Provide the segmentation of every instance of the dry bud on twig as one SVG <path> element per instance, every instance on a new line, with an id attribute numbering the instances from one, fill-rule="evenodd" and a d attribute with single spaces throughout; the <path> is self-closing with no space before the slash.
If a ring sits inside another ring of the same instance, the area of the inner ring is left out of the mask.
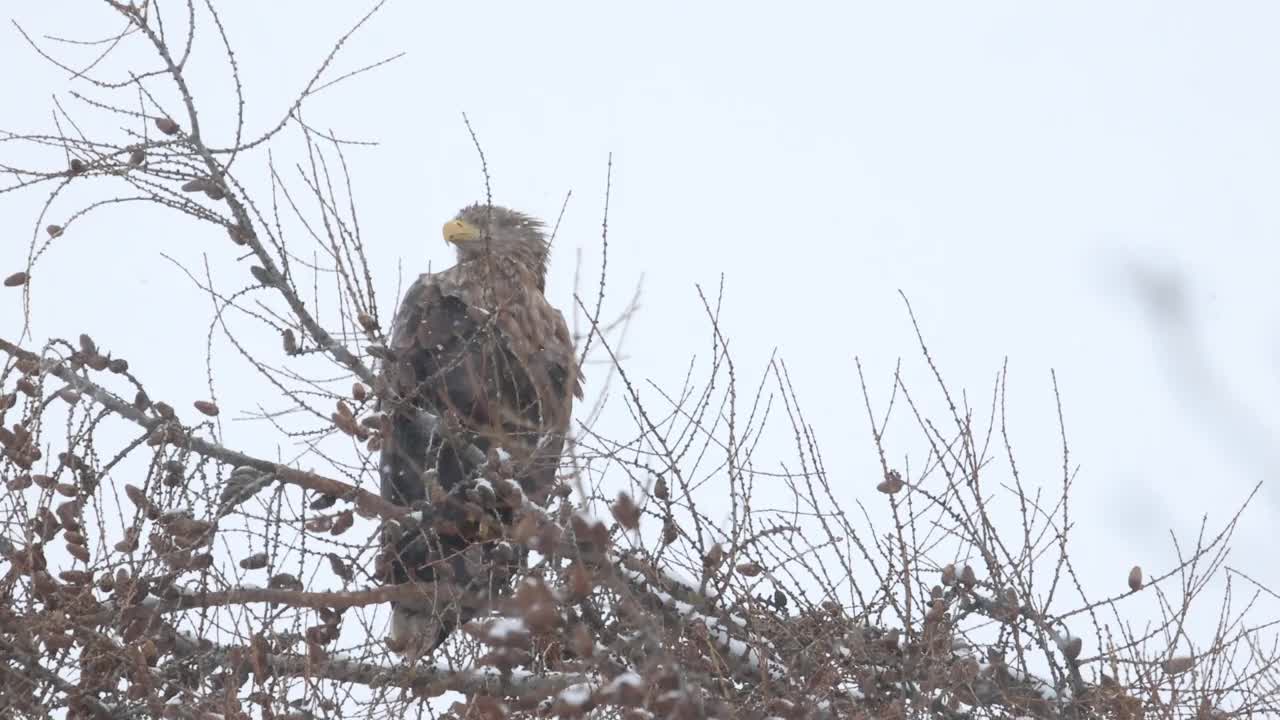
<path id="1" fill-rule="evenodd" d="M 349 582 L 353 579 L 353 575 L 350 569 L 342 559 L 334 553 L 327 553 L 327 558 L 331 568 L 335 574 L 339 576 L 342 580 Z"/>
<path id="2" fill-rule="evenodd" d="M 1142 589 L 1144 583 L 1142 571 L 1140 567 L 1135 565 L 1128 574 L 1128 585 L 1131 591 L 1136 592 Z"/>
<path id="3" fill-rule="evenodd" d="M 668 516 L 664 521 L 662 536 L 662 544 L 669 545 L 675 542 L 679 536 L 679 530 L 673 519 Z"/>
<path id="4" fill-rule="evenodd" d="M 620 492 L 616 501 L 611 507 L 611 511 L 614 517 L 622 527 L 628 530 L 634 530 L 638 528 L 640 515 L 640 510 L 635 504 L 627 493 Z"/>
<path id="5" fill-rule="evenodd" d="M 703 567 L 705 573 L 710 574 L 716 571 L 722 562 L 724 557 L 724 551 L 722 545 L 717 543 L 712 546 L 703 559 Z"/>
<path id="6" fill-rule="evenodd" d="M 1057 644 L 1060 650 L 1067 659 L 1074 660 L 1079 657 L 1082 650 L 1082 638 L 1068 635 L 1067 635 L 1057 638 Z"/>
<path id="7" fill-rule="evenodd" d="M 665 501 L 669 499 L 669 491 L 667 482 L 663 476 L 658 476 L 655 481 L 654 488 L 654 495 L 659 499 Z"/>
<path id="8" fill-rule="evenodd" d="M 330 532 L 334 536 L 340 535 L 353 526 L 353 511 L 349 509 L 341 512 L 335 517 Z"/>
<path id="9" fill-rule="evenodd" d="M 885 476 L 883 480 L 877 485 L 877 490 L 883 493 L 891 495 L 895 494 L 903 489 L 904 483 L 898 470 L 890 470 Z"/>
<path id="10" fill-rule="evenodd" d="M 269 558 L 266 552 L 259 552 L 242 559 L 239 562 L 240 567 L 247 570 L 258 569 L 265 567 L 268 564 Z"/>
<path id="11" fill-rule="evenodd" d="M 949 587 L 955 584 L 957 574 L 955 564 L 948 564 L 942 569 L 941 580 L 942 585 Z"/>
<path id="12" fill-rule="evenodd" d="M 304 587 L 301 581 L 294 575 L 287 573 L 280 573 L 271 577 L 268 581 L 268 587 L 275 589 L 302 590 Z"/>

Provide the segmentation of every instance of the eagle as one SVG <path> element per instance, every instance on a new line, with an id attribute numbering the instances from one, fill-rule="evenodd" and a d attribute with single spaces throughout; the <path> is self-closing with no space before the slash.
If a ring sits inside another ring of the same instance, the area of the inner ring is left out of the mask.
<path id="1" fill-rule="evenodd" d="M 554 488 L 575 399 L 583 396 L 574 345 L 563 315 L 544 296 L 549 247 L 542 223 L 529 215 L 487 203 L 468 205 L 442 227 L 444 240 L 456 248 L 457 263 L 444 271 L 420 275 L 407 290 L 396 312 L 382 367 L 380 387 L 385 421 L 379 469 L 382 497 L 397 504 L 423 509 L 421 526 L 408 533 L 401 527 L 388 528 L 385 545 L 391 557 L 383 564 L 389 583 L 448 580 L 472 596 L 504 591 L 520 555 L 491 532 L 478 532 L 474 517 L 451 514 L 449 499 L 487 482 L 480 474 L 495 460 L 505 467 L 529 501 L 544 505 Z M 462 623 L 474 616 L 478 608 L 465 604 L 443 605 L 424 595 L 423 601 L 393 602 L 388 647 L 413 659 L 432 652 Z M 489 511 L 498 528 L 510 528 L 513 521 L 510 506 Z M 438 419 L 437 423 L 423 423 L 424 412 Z"/>

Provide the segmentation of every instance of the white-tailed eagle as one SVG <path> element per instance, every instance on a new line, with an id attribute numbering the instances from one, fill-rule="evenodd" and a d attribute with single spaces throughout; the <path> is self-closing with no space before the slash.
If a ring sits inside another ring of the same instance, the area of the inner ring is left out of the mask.
<path id="1" fill-rule="evenodd" d="M 396 314 L 383 370 L 382 399 L 387 420 L 380 465 L 382 496 L 401 505 L 424 507 L 434 498 L 430 486 L 437 483 L 440 496 L 475 485 L 478 453 L 463 451 L 468 443 L 487 457 L 501 456 L 528 499 L 542 505 L 553 488 L 575 397 L 583 397 L 573 343 L 563 315 L 543 296 L 549 247 L 541 222 L 521 213 L 493 205 L 475 204 L 465 208 L 442 228 L 445 240 L 456 247 L 458 264 L 441 272 L 421 275 L 407 290 Z M 424 528 L 413 537 L 395 536 L 388 570 L 390 582 L 450 580 L 470 592 L 489 593 L 510 580 L 512 551 L 489 537 L 469 536 L 468 523 L 435 506 L 425 514 Z M 394 602 L 390 646 L 414 657 L 431 651 L 471 615 L 466 607 L 445 607 L 424 598 L 424 602 Z M 441 419 L 440 427 L 432 432 L 421 420 L 423 410 Z M 510 508 L 495 510 L 496 519 L 507 528 L 512 520 Z"/>

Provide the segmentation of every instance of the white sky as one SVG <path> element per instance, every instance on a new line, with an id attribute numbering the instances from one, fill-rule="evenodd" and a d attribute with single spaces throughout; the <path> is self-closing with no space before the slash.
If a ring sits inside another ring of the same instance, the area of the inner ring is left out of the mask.
<path id="1" fill-rule="evenodd" d="M 695 287 L 727 280 L 725 323 L 741 373 L 753 385 L 775 347 L 785 357 L 831 470 L 850 500 L 882 501 L 853 359 L 861 356 L 882 402 L 899 356 L 919 395 L 930 385 L 897 290 L 907 293 L 944 375 L 984 408 L 1003 358 L 1008 357 L 1015 447 L 1026 481 L 1056 486 L 1061 464 L 1049 370 L 1057 370 L 1074 462 L 1082 467 L 1076 484 L 1077 558 L 1105 592 L 1121 589 L 1129 566 L 1170 564 L 1169 528 L 1186 534 L 1206 512 L 1221 523 L 1257 481 L 1274 482 L 1280 421 L 1280 294 L 1275 290 L 1280 219 L 1280 103 L 1274 90 L 1280 51 L 1274 40 L 1280 8 L 1270 3 L 739 3 L 419 3 L 393 1 L 338 57 L 338 74 L 402 50 L 408 55 L 380 71 L 331 88 L 308 106 L 307 119 L 340 135 L 380 141 L 378 148 L 350 152 L 358 202 L 385 312 L 397 288 L 396 263 L 410 273 L 453 262 L 438 225 L 484 192 L 476 156 L 459 114 L 467 111 L 487 153 L 496 201 L 553 220 L 566 190 L 574 193 L 554 256 L 550 293 L 562 308 L 570 304 L 576 247 L 594 278 L 607 154 L 615 158 L 609 248 L 611 303 L 616 311 L 643 273 L 643 307 L 626 346 L 630 373 L 668 387 L 680 382 L 691 354 L 705 355 L 710 343 Z M 35 337 L 91 335 L 188 408 L 204 383 L 203 342 L 211 305 L 160 253 L 198 268 L 202 254 L 229 270 L 233 249 L 223 236 L 157 210 L 110 210 L 70 229 L 35 272 Z M 250 136 L 273 124 L 365 3 L 218 2 L 244 77 Z M 66 100 L 67 76 L 35 57 L 11 27 L 0 42 L 8 130 L 48 131 L 52 94 Z M 93 39 L 119 26 L 101 6 L 66 1 L 5 6 L 30 33 Z M 203 33 L 193 71 L 208 136 L 227 141 L 233 101 L 212 32 Z M 1272 553 L 1280 490 L 1272 486 L 1245 519 L 1235 563 L 1278 582 Z M 42 194 L 0 195 L 2 275 L 21 268 Z M 1135 266 L 1178 279 L 1189 310 L 1190 334 L 1168 331 L 1133 284 Z M 16 291 L 0 296 L 0 337 L 13 338 L 20 326 Z M 117 120 L 76 109 L 89 131 L 113 137 Z M 262 179 L 265 159 L 259 154 L 238 171 Z M 918 448 L 913 437 L 888 438 L 900 454 Z M 148 346 L 172 342 L 173 352 L 146 360 Z M 234 398 L 234 375 L 221 375 L 220 389 Z M 617 401 L 607 422 L 626 423 Z M 296 161 L 296 142 L 278 152 Z"/>

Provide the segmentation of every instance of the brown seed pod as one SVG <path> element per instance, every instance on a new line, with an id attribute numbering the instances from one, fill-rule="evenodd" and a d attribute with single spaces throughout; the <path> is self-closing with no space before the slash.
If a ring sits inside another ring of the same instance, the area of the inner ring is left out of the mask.
<path id="1" fill-rule="evenodd" d="M 92 584 L 93 576 L 91 572 L 76 570 L 65 570 L 58 573 L 59 577 L 66 582 L 75 585 L 87 585 Z"/>
<path id="2" fill-rule="evenodd" d="M 220 411 L 217 405 L 212 402 L 200 400 L 193 403 L 193 405 L 198 411 L 207 416 L 213 417 L 218 415 Z"/>
<path id="3" fill-rule="evenodd" d="M 669 545 L 675 542 L 679 536 L 679 530 L 672 518 L 669 517 L 664 520 L 664 525 L 662 535 L 662 544 Z"/>
<path id="4" fill-rule="evenodd" d="M 126 495 L 133 504 L 140 509 L 145 509 L 149 508 L 151 504 L 149 500 L 142 489 L 132 484 L 126 484 L 125 489 Z"/>
<path id="5" fill-rule="evenodd" d="M 331 418 L 337 428 L 345 434 L 351 436 L 355 436 L 360 432 L 353 417 L 336 412 L 331 414 Z"/>
<path id="6" fill-rule="evenodd" d="M 296 337 L 292 329 L 285 329 L 283 333 L 283 346 L 286 353 L 291 355 L 298 352 L 298 346 Z"/>
<path id="7" fill-rule="evenodd" d="M 640 510 L 628 494 L 624 492 L 620 492 L 616 501 L 610 508 L 613 516 L 623 528 L 630 530 L 634 530 L 638 528 L 640 516 Z"/>
<path id="8" fill-rule="evenodd" d="M 334 519 L 333 525 L 329 532 L 335 536 L 340 535 L 353 526 L 353 512 L 350 510 L 346 510 L 339 513 Z"/>
<path id="9" fill-rule="evenodd" d="M 931 601 L 928 612 L 926 614 L 926 618 L 931 621 L 937 622 L 945 617 L 946 609 L 946 604 L 944 600 L 940 598 L 936 598 Z"/>
<path id="10" fill-rule="evenodd" d="M 960 577 L 961 583 L 969 587 L 973 586 L 977 583 L 976 575 L 971 565 L 965 565 L 961 572 Z"/>
<path id="11" fill-rule="evenodd" d="M 586 568 L 582 563 L 574 561 L 568 569 L 567 575 L 569 592 L 574 599 L 578 601 L 589 596 L 593 587 L 593 583 L 590 575 Z"/>
<path id="12" fill-rule="evenodd" d="M 903 489 L 904 483 L 898 470 L 889 470 L 882 481 L 877 486 L 877 490 L 883 493 L 891 495 L 895 494 Z"/>
<path id="13" fill-rule="evenodd" d="M 90 562 L 90 553 L 84 546 L 71 544 L 72 543 L 64 543 L 67 552 L 80 561 L 86 563 Z"/>
<path id="14" fill-rule="evenodd" d="M 1144 585 L 1143 573 L 1141 567 L 1135 565 L 1130 571 L 1128 575 L 1128 585 L 1131 591 L 1136 592 L 1142 589 Z"/>
<path id="15" fill-rule="evenodd" d="M 145 160 L 145 152 L 143 148 L 140 147 L 134 148 L 130 154 L 128 161 L 129 165 L 136 167 L 141 166 Z"/>
<path id="16" fill-rule="evenodd" d="M 740 574 L 749 577 L 753 577 L 758 575 L 762 572 L 762 568 L 755 562 L 746 562 L 736 566 L 735 570 Z"/>
<path id="17" fill-rule="evenodd" d="M 665 501 L 669 499 L 669 490 L 667 482 L 663 476 L 658 476 L 655 481 L 654 486 L 654 496 L 661 500 Z"/>
<path id="18" fill-rule="evenodd" d="M 364 402 L 367 397 L 367 389 L 364 384 L 357 382 L 353 384 L 352 391 L 352 396 L 355 401 L 360 402 Z"/>
<path id="19" fill-rule="evenodd" d="M 76 454 L 69 452 L 60 452 L 58 456 L 60 464 L 74 470 L 78 470 L 85 467 L 85 462 Z"/>
<path id="20" fill-rule="evenodd" d="M 270 275 L 266 269 L 256 265 L 250 267 L 250 271 L 254 278 L 260 283 L 264 285 L 272 285 L 273 283 Z"/>
<path id="21" fill-rule="evenodd" d="M 175 413 L 172 406 L 162 401 L 154 403 L 153 408 L 160 417 L 167 420 L 171 420 L 175 418 Z"/>
<path id="22" fill-rule="evenodd" d="M 114 358 L 109 360 L 107 368 L 112 372 L 118 374 L 122 374 L 128 371 L 129 365 L 126 359 L 120 358 Z"/>
<path id="23" fill-rule="evenodd" d="M 719 567 L 723 560 L 724 556 L 724 550 L 721 544 L 715 543 L 710 549 L 703 558 L 703 563 L 704 571 L 709 573 L 714 571 Z"/>
<path id="24" fill-rule="evenodd" d="M 56 224 L 52 224 L 48 226 L 47 225 L 46 230 L 47 234 L 51 237 L 60 237 L 63 233 L 63 227 Z"/>
<path id="25" fill-rule="evenodd" d="M 138 534 L 134 528 L 130 528 L 125 532 L 125 537 L 114 545 L 115 550 L 124 553 L 131 553 L 139 547 Z"/>
<path id="26" fill-rule="evenodd" d="M 1176 656 L 1168 659 L 1162 662 L 1162 668 L 1168 675 L 1178 675 L 1191 669 L 1194 665 L 1194 658 L 1187 656 Z"/>
<path id="27" fill-rule="evenodd" d="M 29 280 L 29 273 L 19 271 L 7 276 L 3 282 L 5 287 L 18 287 L 26 285 Z"/>
<path id="28" fill-rule="evenodd" d="M 1078 658 L 1082 650 L 1082 638 L 1071 636 L 1067 636 L 1059 639 L 1057 644 L 1067 659 L 1074 660 Z"/>
<path id="29" fill-rule="evenodd" d="M 85 162 L 78 158 L 73 158 L 69 164 L 69 174 L 74 175 L 81 174 L 86 168 Z"/>
<path id="30" fill-rule="evenodd" d="M 280 573 L 268 579 L 268 587 L 274 589 L 285 589 L 302 590 L 304 586 L 300 580 L 294 575 L 287 573 Z"/>
<path id="31" fill-rule="evenodd" d="M 265 567 L 268 563 L 269 558 L 266 552 L 259 552 L 242 559 L 239 562 L 240 567 L 247 570 L 257 569 Z"/>
<path id="32" fill-rule="evenodd" d="M 947 564 L 942 571 L 941 581 L 942 585 L 949 587 L 955 583 L 957 574 L 956 569 L 954 564 Z"/>
<path id="33" fill-rule="evenodd" d="M 166 135 L 173 135 L 178 133 L 180 129 L 179 125 L 174 121 L 167 117 L 157 117 L 154 122 L 157 128 Z"/>
<path id="34" fill-rule="evenodd" d="M 345 581 L 351 581 L 353 576 L 348 566 L 344 563 L 342 559 L 334 553 L 328 553 L 327 558 L 331 568 L 335 574 Z"/>
<path id="35" fill-rule="evenodd" d="M 227 229 L 228 235 L 233 242 L 238 245 L 246 245 L 251 236 L 242 226 L 236 224 L 234 225 L 226 225 Z"/>

